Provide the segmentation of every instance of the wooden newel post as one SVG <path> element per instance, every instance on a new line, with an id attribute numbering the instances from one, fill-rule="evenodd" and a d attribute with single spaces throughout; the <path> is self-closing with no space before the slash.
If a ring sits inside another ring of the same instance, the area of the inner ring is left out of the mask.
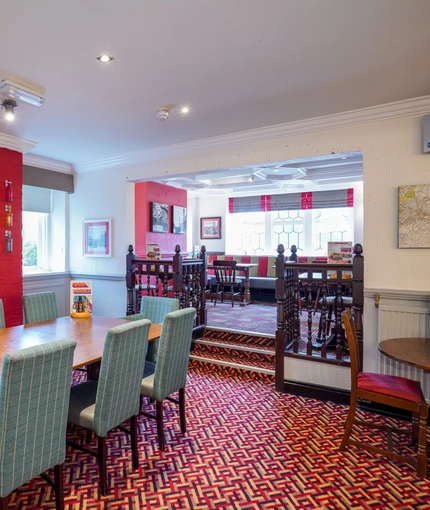
<path id="1" fill-rule="evenodd" d="M 353 276 L 352 295 L 353 301 L 352 306 L 357 337 L 359 348 L 359 355 L 360 371 L 363 367 L 363 318 L 364 296 L 364 264 L 363 249 L 362 245 L 357 243 L 354 247 L 353 268 Z"/>
<path id="2" fill-rule="evenodd" d="M 172 266 L 173 274 L 173 291 L 176 298 L 179 299 L 183 289 L 182 286 L 183 281 L 182 278 L 183 264 L 182 259 L 180 245 L 176 245 L 175 250 L 175 254 L 173 257 L 173 262 Z"/>
<path id="3" fill-rule="evenodd" d="M 200 250 L 200 254 L 199 258 L 202 260 L 202 268 L 200 274 L 201 304 L 200 310 L 198 311 L 199 315 L 200 323 L 202 325 L 207 325 L 207 318 L 206 295 L 206 288 L 208 280 L 207 258 L 206 249 L 204 245 L 202 245 Z"/>
<path id="4" fill-rule="evenodd" d="M 134 296 L 136 279 L 135 274 L 135 266 L 134 261 L 136 260 L 136 256 L 133 252 L 133 247 L 130 243 L 128 250 L 128 253 L 126 257 L 126 276 L 127 298 L 127 305 L 126 316 L 130 315 L 140 312 L 135 310 L 135 303 Z"/>
<path id="5" fill-rule="evenodd" d="M 275 297 L 277 301 L 277 329 L 275 333 L 275 387 L 276 391 L 283 392 L 284 388 L 284 355 L 287 338 L 287 334 L 285 330 L 285 325 L 286 319 L 285 315 L 286 305 L 286 281 L 284 247 L 281 243 L 277 249 L 278 254 L 276 258 L 276 267 L 275 272 L 276 276 L 275 289 Z"/>

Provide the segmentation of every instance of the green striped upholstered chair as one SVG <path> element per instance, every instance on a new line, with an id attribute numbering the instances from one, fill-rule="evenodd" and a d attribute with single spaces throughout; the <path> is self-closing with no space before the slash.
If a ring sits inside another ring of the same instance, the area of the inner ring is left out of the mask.
<path id="1" fill-rule="evenodd" d="M 142 297 L 140 313 L 135 315 L 124 317 L 124 319 L 131 320 L 139 320 L 144 318 L 148 319 L 153 323 L 161 324 L 162 323 L 166 314 L 179 309 L 179 300 L 174 298 L 146 296 Z M 158 339 L 148 343 L 147 361 L 151 363 L 155 363 L 157 356 L 159 341 Z"/>
<path id="2" fill-rule="evenodd" d="M 28 324 L 50 320 L 58 318 L 58 315 L 55 292 L 44 292 L 29 294 L 23 296 L 24 320 L 24 324 Z"/>
<path id="3" fill-rule="evenodd" d="M 56 510 L 64 510 L 63 477 L 63 464 L 65 460 L 67 416 L 70 395 L 73 355 L 77 341 L 70 339 L 65 339 L 6 353 L 3 359 L 0 388 L 0 508 L 7 508 L 10 492 L 54 466 L 54 480 L 43 476 L 55 489 Z"/>
<path id="4" fill-rule="evenodd" d="M 105 342 L 98 381 L 89 380 L 72 387 L 68 420 L 72 423 L 94 432 L 98 441 L 98 452 L 74 442 L 68 440 L 68 445 L 98 457 L 101 493 L 104 497 L 108 492 L 106 458 L 107 454 L 106 441 L 106 434 L 130 418 L 130 430 L 121 429 L 131 434 L 132 464 L 134 469 L 138 469 L 137 420 L 140 405 L 139 396 L 147 346 L 148 335 L 151 324 L 150 320 L 141 320 L 124 324 L 113 328 L 108 331 Z"/>
<path id="5" fill-rule="evenodd" d="M 156 419 L 159 447 L 164 452 L 163 411 L 163 401 L 167 399 L 179 404 L 181 432 L 186 433 L 185 404 L 185 389 L 187 378 L 188 362 L 191 345 L 194 320 L 196 310 L 191 307 L 172 312 L 165 315 L 163 322 L 159 345 L 157 360 L 154 373 L 144 378 L 141 383 L 141 397 L 149 397 L 156 401 L 156 416 L 141 410 L 142 415 Z M 171 395 L 178 390 L 178 399 L 173 399 Z"/>
<path id="6" fill-rule="evenodd" d="M 6 327 L 5 321 L 4 308 L 2 300 L 0 298 L 0 329 L 2 329 Z"/>

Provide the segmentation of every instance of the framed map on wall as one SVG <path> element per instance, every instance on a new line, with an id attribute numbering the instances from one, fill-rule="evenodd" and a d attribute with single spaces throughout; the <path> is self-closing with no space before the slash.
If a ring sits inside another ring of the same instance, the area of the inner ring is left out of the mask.
<path id="1" fill-rule="evenodd" d="M 407 185 L 399 186 L 399 192 L 398 196 L 399 202 L 399 212 L 398 245 L 399 248 L 430 248 L 430 184 L 419 184 L 417 185 Z"/>

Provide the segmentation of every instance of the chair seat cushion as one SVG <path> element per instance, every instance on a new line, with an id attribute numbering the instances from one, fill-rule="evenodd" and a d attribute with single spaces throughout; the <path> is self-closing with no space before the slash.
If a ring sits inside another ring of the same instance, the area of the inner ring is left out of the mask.
<path id="1" fill-rule="evenodd" d="M 414 402 L 422 402 L 423 400 L 419 383 L 410 379 L 401 377 L 384 374 L 380 374 L 365 372 L 358 373 L 358 389 L 362 390 L 375 392 L 381 394 Z"/>
<path id="2" fill-rule="evenodd" d="M 74 424 L 88 429 L 93 430 L 94 413 L 97 390 L 97 381 L 90 380 L 72 387 L 69 408 L 68 421 Z"/>
<path id="3" fill-rule="evenodd" d="M 153 397 L 154 385 L 154 374 L 152 374 L 142 379 L 141 389 L 140 393 L 142 396 Z"/>

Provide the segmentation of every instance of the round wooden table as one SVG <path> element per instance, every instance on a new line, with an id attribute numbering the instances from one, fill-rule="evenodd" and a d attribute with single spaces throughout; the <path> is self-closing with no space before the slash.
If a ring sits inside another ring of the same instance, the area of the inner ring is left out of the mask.
<path id="1" fill-rule="evenodd" d="M 381 353 L 391 359 L 423 370 L 426 372 L 430 372 L 430 338 L 417 338 L 411 337 L 409 338 L 404 338 L 388 339 L 383 341 L 379 344 L 378 349 Z"/>

